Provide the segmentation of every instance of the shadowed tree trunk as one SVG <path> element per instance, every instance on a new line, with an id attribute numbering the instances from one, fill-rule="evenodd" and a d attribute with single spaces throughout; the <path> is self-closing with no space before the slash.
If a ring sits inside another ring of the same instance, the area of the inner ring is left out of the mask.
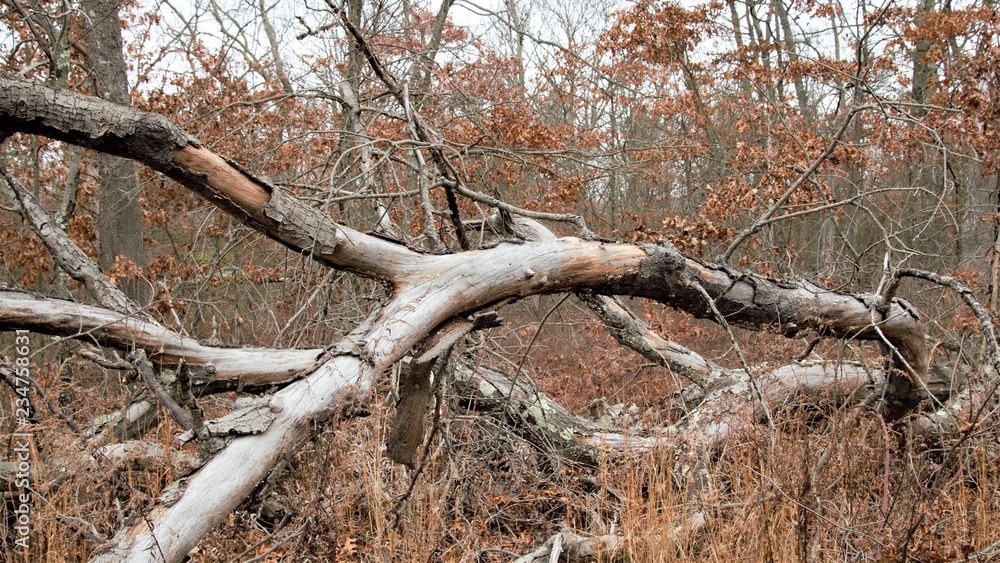
<path id="1" fill-rule="evenodd" d="M 136 163 L 129 159 L 102 153 L 98 155 L 98 173 L 100 181 L 99 208 L 100 221 L 98 235 L 100 254 L 99 265 L 106 273 L 112 270 L 118 257 L 126 259 L 140 267 L 144 265 L 143 218 L 139 202 L 140 190 Z M 131 105 L 130 94 L 123 51 L 119 13 L 119 3 L 115 0 L 82 0 L 80 6 L 84 14 L 85 30 L 86 60 L 95 94 L 104 99 L 121 105 Z M 142 292 L 140 280 L 132 276 L 122 278 L 123 289 L 132 299 L 139 299 Z"/>
<path id="2" fill-rule="evenodd" d="M 921 37 L 917 39 L 912 54 L 912 60 L 913 68 L 912 73 L 911 94 L 913 101 L 917 104 L 924 104 L 928 96 L 928 89 L 935 74 L 935 67 L 934 62 L 928 59 L 929 52 L 934 43 L 933 39 Z M 932 13 L 935 7 L 935 0 L 921 0 L 917 9 L 917 13 L 914 24 L 919 27 Z M 927 109 L 918 105 L 912 109 L 916 116 L 926 115 Z"/>

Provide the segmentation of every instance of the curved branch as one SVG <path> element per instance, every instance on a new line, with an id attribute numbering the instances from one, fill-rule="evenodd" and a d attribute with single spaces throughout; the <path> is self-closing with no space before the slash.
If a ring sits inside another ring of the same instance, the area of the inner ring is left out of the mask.
<path id="1" fill-rule="evenodd" d="M 1000 375 L 1000 344 L 997 339 L 995 328 L 990 316 L 983 305 L 978 301 L 970 288 L 951 276 L 943 275 L 928 271 L 910 268 L 903 268 L 896 271 L 896 278 L 909 277 L 921 279 L 946 287 L 956 292 L 959 296 L 973 312 L 981 326 L 984 340 L 989 350 L 990 360 L 996 372 Z"/>
<path id="2" fill-rule="evenodd" d="M 128 359 L 133 365 L 142 380 L 159 403 L 163 406 L 182 429 L 189 431 L 192 427 L 192 416 L 176 403 L 166 390 L 161 386 L 147 359 L 144 350 L 139 349 L 129 355 Z"/>
<path id="3" fill-rule="evenodd" d="M 404 247 L 336 224 L 329 216 L 303 204 L 293 197 L 206 148 L 184 131 L 161 116 L 139 111 L 92 97 L 51 88 L 5 75 L 0 77 L 0 117 L 0 138 L 13 132 L 37 134 L 111 154 L 134 159 L 172 178 L 247 224 L 294 251 L 304 254 L 324 264 L 364 275 L 392 280 L 402 268 L 419 261 L 420 254 Z"/>
<path id="4" fill-rule="evenodd" d="M 202 385 L 223 386 L 257 386 L 288 382 L 315 365 L 318 357 L 322 356 L 323 349 L 299 350 L 252 348 L 227 348 L 207 346 L 154 323 L 102 308 L 16 290 L 0 289 L 0 330 L 26 328 L 39 333 L 75 338 L 125 350 L 136 348 L 144 349 L 154 363 L 166 365 L 176 365 L 183 362 L 191 369 L 193 382 Z"/>

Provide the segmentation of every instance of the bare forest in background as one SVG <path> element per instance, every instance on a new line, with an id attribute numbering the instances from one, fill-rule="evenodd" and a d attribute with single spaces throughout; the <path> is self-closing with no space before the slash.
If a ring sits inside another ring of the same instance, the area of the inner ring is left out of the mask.
<path id="1" fill-rule="evenodd" d="M 1000 561 L 1000 355 L 993 325 L 1000 317 L 1000 16 L 994 0 L 856 0 L 640 0 L 609 5 L 581 0 L 380 0 L 202 0 L 154 2 L 0 0 L 0 446 L 0 561 L 582 561 Z M 17 477 L 17 433 L 31 434 L 30 487 Z M 31 496 L 30 548 L 18 543 L 18 497 Z"/>

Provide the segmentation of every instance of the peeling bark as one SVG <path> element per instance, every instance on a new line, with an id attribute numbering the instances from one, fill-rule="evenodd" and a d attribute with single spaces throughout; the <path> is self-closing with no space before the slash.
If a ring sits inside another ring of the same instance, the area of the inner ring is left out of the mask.
<path id="1" fill-rule="evenodd" d="M 388 278 L 419 254 L 399 245 L 337 225 L 327 216 L 301 203 L 241 168 L 206 149 L 185 132 L 162 117 L 86 96 L 48 88 L 9 76 L 0 76 L 0 133 L 9 134 L 15 132 L 37 134 L 95 150 L 134 159 L 172 178 L 231 214 L 291 249 L 309 256 L 327 265 L 371 276 Z"/>

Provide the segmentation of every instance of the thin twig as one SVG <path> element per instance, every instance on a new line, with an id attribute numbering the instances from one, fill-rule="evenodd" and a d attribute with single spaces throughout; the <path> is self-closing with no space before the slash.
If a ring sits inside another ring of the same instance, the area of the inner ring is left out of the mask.
<path id="1" fill-rule="evenodd" d="M 538 337 L 548 318 L 569 298 L 570 294 L 565 294 L 555 305 L 548 310 L 539 323 L 533 336 L 520 360 L 512 377 L 511 385 L 504 405 L 503 410 L 506 411 L 509 405 L 520 374 L 521 374 L 523 366 L 530 352 Z M 532 387 L 537 392 L 537 386 L 532 381 Z M 541 402 L 537 396 L 535 397 Z"/>
<path id="2" fill-rule="evenodd" d="M 453 191 L 482 204 L 501 209 L 510 213 L 535 219 L 573 223 L 579 227 L 581 236 L 588 237 L 593 236 L 580 216 L 572 214 L 557 214 L 531 211 L 513 206 L 493 197 L 468 189 L 461 180 L 458 173 L 445 156 L 440 144 L 433 142 L 430 130 L 417 111 L 410 107 L 406 86 L 400 87 L 395 78 L 385 69 L 360 32 L 342 8 L 336 8 L 339 12 L 342 23 L 354 40 L 376 75 L 403 108 L 414 135 L 418 140 L 427 144 L 427 148 L 440 174 L 446 181 L 442 183 L 445 189 L 452 221 L 456 230 L 456 234 L 463 249 L 469 249 L 463 225 L 458 215 L 458 210 Z"/>
<path id="3" fill-rule="evenodd" d="M 428 148 L 439 174 L 452 182 L 444 184 L 451 220 L 455 229 L 455 233 L 463 250 L 468 250 L 470 246 L 460 217 L 459 211 L 452 187 L 461 183 L 457 173 L 447 160 L 439 145 L 433 142 L 431 133 L 419 114 L 410 106 L 408 89 L 405 83 L 401 88 L 398 82 L 382 65 L 361 33 L 350 19 L 342 6 L 339 11 L 342 24 L 352 37 L 359 50 L 364 56 L 375 73 L 404 110 L 411 132 L 418 140 L 429 144 Z M 415 148 L 418 159 L 420 159 L 419 150 Z"/>
<path id="4" fill-rule="evenodd" d="M 0 375 L 5 383 L 9 385 L 16 393 L 18 388 L 17 381 L 19 379 L 27 382 L 49 411 L 62 421 L 76 434 L 82 434 L 82 431 L 74 420 L 68 417 L 49 400 L 47 398 L 42 388 L 30 376 L 23 374 L 18 375 L 13 365 L 7 357 L 2 353 L 0 353 Z"/>
<path id="5" fill-rule="evenodd" d="M 869 105 L 864 105 L 853 108 L 845 118 L 839 129 L 823 151 L 813 162 L 779 198 L 774 204 L 756 219 L 732 241 L 720 258 L 720 262 L 727 263 L 735 251 L 751 236 L 759 231 L 766 223 L 790 198 L 816 171 L 829 157 L 834 151 L 856 115 L 862 111 L 874 107 Z"/>
<path id="6" fill-rule="evenodd" d="M 290 535 L 277 541 L 269 548 L 267 550 L 252 558 L 244 561 L 241 563 L 256 563 L 260 561 L 268 560 L 269 556 L 280 546 L 300 536 L 303 534 L 307 525 L 303 525 Z M 273 537 L 273 534 L 260 541 L 255 547 L 259 546 L 272 537 Z"/>
<path id="7" fill-rule="evenodd" d="M 110 360 L 97 352 L 87 348 L 82 348 L 74 351 L 75 354 L 103 368 L 119 371 L 131 369 L 132 367 L 129 363 L 120 359 L 114 360 Z"/>
<path id="8" fill-rule="evenodd" d="M 57 516 L 55 518 L 82 536 L 85 541 L 94 547 L 101 547 L 106 543 L 94 525 L 83 518 L 74 516 L 69 516 L 61 513 L 56 508 L 46 497 L 42 492 L 35 489 L 32 489 L 38 498 Z"/>

